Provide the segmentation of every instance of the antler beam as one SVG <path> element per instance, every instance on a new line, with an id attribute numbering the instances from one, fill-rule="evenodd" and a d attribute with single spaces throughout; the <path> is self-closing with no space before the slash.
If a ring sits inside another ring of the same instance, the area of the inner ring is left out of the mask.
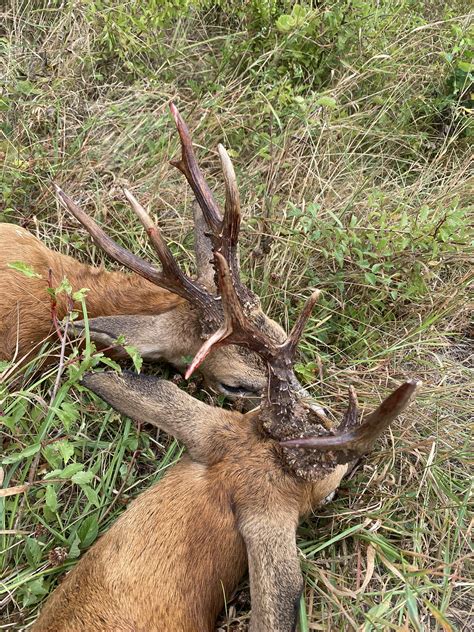
<path id="1" fill-rule="evenodd" d="M 207 320 L 217 323 L 221 321 L 221 313 L 217 302 L 214 297 L 198 284 L 185 275 L 180 269 L 171 252 L 148 214 L 129 191 L 125 190 L 125 194 L 134 211 L 144 225 L 161 262 L 163 267 L 162 271 L 157 270 L 153 265 L 127 250 L 118 244 L 107 235 L 94 220 L 81 209 L 59 186 L 55 185 L 56 191 L 61 202 L 87 230 L 96 244 L 112 258 L 145 278 L 154 284 L 178 295 L 204 310 Z"/>
<path id="2" fill-rule="evenodd" d="M 403 384 L 384 400 L 376 410 L 364 418 L 361 424 L 352 429 L 329 435 L 291 439 L 279 442 L 282 446 L 287 447 L 310 449 L 321 451 L 333 451 L 341 454 L 340 463 L 345 463 L 370 451 L 376 440 L 390 424 L 408 405 L 415 392 L 421 385 L 421 381 L 409 380 Z M 355 394 L 353 391 L 350 395 L 350 405 L 344 421 L 355 423 L 357 415 Z M 349 423 L 343 424 L 347 428 Z"/>
<path id="3" fill-rule="evenodd" d="M 219 232 L 222 224 L 222 217 L 218 207 L 198 165 L 192 146 L 192 142 L 189 130 L 174 103 L 170 103 L 170 109 L 181 141 L 182 155 L 180 160 L 171 161 L 171 164 L 179 169 L 185 176 L 188 181 L 201 208 L 208 224 L 214 232 Z"/>

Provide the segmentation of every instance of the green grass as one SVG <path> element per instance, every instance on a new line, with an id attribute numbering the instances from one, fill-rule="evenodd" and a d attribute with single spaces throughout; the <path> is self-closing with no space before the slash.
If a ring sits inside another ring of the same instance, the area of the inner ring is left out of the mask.
<path id="1" fill-rule="evenodd" d="M 213 189 L 223 198 L 215 145 L 221 141 L 232 151 L 245 211 L 241 238 L 245 272 L 269 313 L 288 328 L 310 287 L 323 289 L 323 297 L 302 341 L 299 376 L 335 415 L 342 411 L 350 382 L 368 408 L 405 376 L 424 380 L 417 401 L 340 491 L 337 499 L 303 522 L 298 537 L 306 583 L 301 630 L 471 630 L 473 625 L 470 511 L 472 392 L 472 231 L 474 179 L 472 173 L 472 19 L 470 3 L 320 3 L 322 10 L 292 10 L 289 2 L 210 3 L 184 0 L 179 5 L 152 2 L 67 3 L 24 1 L 5 8 L 7 28 L 0 39 L 2 74 L 0 153 L 2 164 L 0 220 L 25 225 L 53 248 L 99 265 L 104 257 L 55 200 L 51 181 L 56 180 L 119 240 L 139 253 L 153 256 L 142 231 L 123 202 L 119 187 L 125 184 L 153 210 L 182 263 L 192 266 L 191 194 L 181 175 L 167 163 L 180 148 L 166 105 L 174 99 L 189 123 L 203 168 Z M 93 356 L 71 362 L 59 379 L 57 365 L 38 376 L 37 368 L 48 349 L 42 349 L 29 367 L 0 366 L 0 396 L 3 487 L 28 486 L 27 491 L 0 497 L 1 629 L 23 630 L 58 579 L 118 516 L 129 500 L 160 478 L 180 456 L 179 446 L 157 430 L 137 428 L 78 385 L 79 374 L 101 358 Z M 221 626 L 225 631 L 245 630 L 249 607 L 245 581 L 238 596 L 229 600 Z"/>

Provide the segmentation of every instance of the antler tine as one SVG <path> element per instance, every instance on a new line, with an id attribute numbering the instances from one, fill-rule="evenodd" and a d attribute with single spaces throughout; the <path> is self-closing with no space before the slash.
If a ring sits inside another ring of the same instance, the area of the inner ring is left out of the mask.
<path id="1" fill-rule="evenodd" d="M 285 342 L 280 347 L 281 351 L 286 353 L 292 359 L 296 350 L 296 349 L 305 327 L 314 307 L 320 296 L 321 292 L 320 290 L 314 290 L 306 302 Z"/>
<path id="2" fill-rule="evenodd" d="M 188 181 L 202 210 L 206 220 L 211 229 L 216 233 L 220 231 L 222 220 L 221 214 L 217 205 L 198 165 L 192 146 L 191 136 L 188 128 L 175 105 L 171 102 L 170 109 L 180 138 L 182 153 L 180 160 L 170 161 L 172 165 L 178 168 L 185 176 Z"/>
<path id="3" fill-rule="evenodd" d="M 410 379 L 389 395 L 375 411 L 365 417 L 361 424 L 350 430 L 332 435 L 326 435 L 289 440 L 279 442 L 285 447 L 295 447 L 316 449 L 320 451 L 337 451 L 339 463 L 346 463 L 368 452 L 375 441 L 389 425 L 407 406 L 414 393 L 420 387 L 421 382 Z M 354 394 L 351 394 L 350 408 L 354 409 L 355 403 Z"/>
<path id="4" fill-rule="evenodd" d="M 241 218 L 240 199 L 235 172 L 230 158 L 224 146 L 219 143 L 218 148 L 224 179 L 226 195 L 224 219 L 222 229 L 222 245 L 223 253 L 230 264 L 231 271 L 235 279 L 238 277 L 239 266 L 237 250 Z"/>
<path id="5" fill-rule="evenodd" d="M 130 191 L 123 189 L 125 196 L 144 227 L 157 254 L 162 265 L 163 275 L 168 279 L 169 285 L 173 287 L 176 293 L 193 302 L 208 307 L 213 301 L 209 293 L 194 282 L 181 270 L 159 230 L 147 212 Z"/>
<path id="6" fill-rule="evenodd" d="M 84 227 L 90 234 L 94 242 L 112 258 L 147 279 L 153 283 L 172 291 L 167 280 L 162 273 L 149 263 L 128 251 L 113 240 L 100 228 L 98 224 L 77 205 L 59 186 L 55 184 L 56 192 L 61 202 Z"/>
<path id="7" fill-rule="evenodd" d="M 146 231 L 154 248 L 158 255 L 164 269 L 169 270 L 175 273 L 181 273 L 181 272 L 159 230 L 156 226 L 147 212 L 130 191 L 124 188 L 123 191 L 132 209 L 140 220 Z"/>
<path id="8" fill-rule="evenodd" d="M 153 225 L 152 220 L 130 192 L 126 191 L 125 195 L 146 228 L 162 262 L 164 272 L 156 269 L 153 265 L 133 254 L 118 244 L 107 235 L 92 218 L 88 215 L 57 185 L 55 185 L 56 192 L 63 205 L 70 211 L 89 233 L 96 244 L 112 258 L 158 286 L 173 292 L 206 310 L 206 315 L 210 320 L 219 321 L 219 313 L 213 297 L 202 288 L 194 283 L 182 273 L 172 255 L 158 231 Z"/>
<path id="9" fill-rule="evenodd" d="M 245 315 L 238 295 L 234 287 L 230 270 L 227 261 L 221 253 L 215 252 L 214 256 L 218 279 L 219 288 L 224 314 L 224 325 L 204 343 L 186 372 L 185 376 L 187 380 L 213 349 L 224 344 L 235 344 L 244 346 L 256 352 L 269 363 L 278 354 L 278 348 L 272 340 L 258 329 Z"/>

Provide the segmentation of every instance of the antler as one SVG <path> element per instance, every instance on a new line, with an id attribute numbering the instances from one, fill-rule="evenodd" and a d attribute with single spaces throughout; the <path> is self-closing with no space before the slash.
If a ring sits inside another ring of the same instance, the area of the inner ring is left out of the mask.
<path id="1" fill-rule="evenodd" d="M 414 393 L 421 383 L 413 380 L 406 382 L 393 393 L 371 414 L 359 425 L 356 394 L 354 388 L 349 387 L 349 405 L 337 433 L 308 436 L 309 432 L 314 432 L 314 427 L 308 419 L 308 413 L 299 407 L 297 394 L 292 387 L 293 363 L 296 349 L 308 319 L 321 293 L 316 289 L 306 302 L 291 332 L 283 344 L 277 344 L 246 316 L 240 299 L 233 285 L 233 279 L 226 260 L 220 253 L 215 253 L 215 263 L 224 314 L 224 325 L 204 343 L 187 372 L 188 378 L 214 347 L 225 344 L 235 344 L 247 347 L 257 353 L 267 362 L 269 373 L 268 389 L 262 406 L 263 424 L 273 437 L 280 440 L 280 445 L 286 449 L 289 464 L 302 476 L 311 478 L 317 474 L 319 468 L 327 468 L 330 464 L 347 463 L 369 451 L 376 440 L 396 417 L 405 409 Z M 295 452 L 295 448 L 314 449 L 314 458 L 310 454 L 300 459 Z M 288 434 L 301 434 L 307 435 L 294 439 L 286 439 Z M 326 461 L 321 453 L 332 452 Z"/>
<path id="2" fill-rule="evenodd" d="M 181 160 L 171 161 L 171 164 L 179 169 L 186 177 L 202 210 L 208 224 L 212 230 L 218 232 L 222 222 L 222 217 L 218 207 L 206 182 L 198 165 L 192 146 L 192 142 L 188 127 L 184 121 L 174 103 L 170 103 L 170 109 L 181 140 L 182 153 Z"/>
<path id="3" fill-rule="evenodd" d="M 199 284 L 182 272 L 160 233 L 148 214 L 129 191 L 124 190 L 125 195 L 132 208 L 144 226 L 162 265 L 162 271 L 156 269 L 153 265 L 127 250 L 118 244 L 107 235 L 92 218 L 81 209 L 59 186 L 55 185 L 56 191 L 60 200 L 64 205 L 86 229 L 92 237 L 95 243 L 101 248 L 112 258 L 153 283 L 178 295 L 202 309 L 204 316 L 214 327 L 221 322 L 221 313 L 217 300 Z"/>
<path id="4" fill-rule="evenodd" d="M 61 201 L 91 235 L 96 244 L 100 247 L 111 257 L 155 284 L 177 294 L 202 309 L 207 326 L 214 328 L 222 322 L 220 302 L 201 285 L 182 272 L 158 229 L 146 211 L 128 190 L 124 190 L 124 194 L 145 228 L 162 265 L 162 271 L 157 270 L 154 266 L 122 247 L 114 241 L 68 196 L 55 184 L 57 193 Z M 174 104 L 170 108 L 181 140 L 182 154 L 180 161 L 171 161 L 186 177 L 202 210 L 204 218 L 211 231 L 211 239 L 214 251 L 222 254 L 229 266 L 232 279 L 240 298 L 247 308 L 258 305 L 258 299 L 241 282 L 239 276 L 238 241 L 241 217 L 239 196 L 235 174 L 230 158 L 222 144 L 218 147 L 224 178 L 226 194 L 225 212 L 223 218 L 198 165 L 193 149 L 189 130 Z M 209 340 L 209 349 L 215 344 L 216 334 Z"/>
<path id="5" fill-rule="evenodd" d="M 239 270 L 238 241 L 241 220 L 240 199 L 235 172 L 230 158 L 225 148 L 219 143 L 218 149 L 224 180 L 226 196 L 224 218 L 217 205 L 198 165 L 192 146 L 192 141 L 189 130 L 175 105 L 171 103 L 170 108 L 181 142 L 181 158 L 170 163 L 175 166 L 184 174 L 193 191 L 210 231 L 210 237 L 214 252 L 220 252 L 225 257 L 231 272 L 237 293 L 249 307 L 258 304 L 258 299 L 240 280 Z"/>
<path id="6" fill-rule="evenodd" d="M 294 354 L 305 325 L 320 294 L 320 290 L 315 290 L 307 301 L 291 333 L 283 344 L 277 344 L 246 315 L 242 301 L 233 284 L 234 278 L 223 255 L 217 252 L 214 256 L 224 316 L 224 324 L 204 343 L 186 372 L 187 379 L 203 361 L 213 348 L 226 344 L 235 344 L 249 348 L 261 356 L 267 363 L 270 371 L 269 386 L 270 401 L 276 401 L 280 403 L 284 392 L 292 397 L 297 396 L 289 385 L 293 374 L 292 366 Z M 280 389 L 282 382 L 286 384 L 285 389 Z"/>
<path id="7" fill-rule="evenodd" d="M 339 429 L 335 434 L 301 438 L 283 441 L 279 443 L 285 447 L 312 449 L 325 452 L 329 451 L 338 453 L 337 463 L 347 463 L 369 452 L 378 437 L 387 429 L 389 425 L 408 405 L 416 391 L 421 385 L 421 381 L 408 380 L 388 396 L 375 411 L 365 417 L 362 422 L 358 424 L 357 399 L 354 390 L 351 386 L 349 393 L 349 406 Z"/>

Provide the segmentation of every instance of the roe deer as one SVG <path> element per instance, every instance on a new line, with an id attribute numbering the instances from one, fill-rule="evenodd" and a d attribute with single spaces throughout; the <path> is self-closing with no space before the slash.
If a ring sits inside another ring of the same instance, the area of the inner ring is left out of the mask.
<path id="1" fill-rule="evenodd" d="M 238 239 L 240 223 L 240 209 L 233 168 L 224 147 L 218 146 L 223 169 L 226 193 L 226 207 L 233 205 L 236 212 L 222 216 L 198 166 L 188 128 L 173 104 L 171 110 L 180 137 L 182 153 L 181 160 L 171 163 L 181 170 L 189 181 L 197 201 L 194 205 L 195 235 L 195 249 L 198 279 L 193 281 L 181 271 L 159 233 L 145 223 L 145 227 L 156 245 L 162 271 L 116 244 L 57 186 L 57 192 L 60 200 L 91 234 L 95 242 L 113 258 L 136 273 L 129 275 L 119 272 L 109 272 L 82 264 L 72 258 L 50 250 L 25 229 L 7 224 L 0 224 L 0 359 L 22 358 L 52 333 L 51 300 L 47 292 L 48 278 L 52 276 L 56 286 L 66 275 L 74 290 L 88 286 L 87 304 L 92 340 L 105 347 L 111 346 L 121 334 L 129 344 L 135 346 L 145 359 L 164 359 L 179 369 L 184 368 L 186 358 L 195 354 L 205 338 L 221 322 L 222 310 L 216 292 L 212 262 L 212 249 L 222 253 L 233 271 L 239 270 Z M 265 384 L 265 367 L 257 354 L 235 346 L 216 351 L 200 368 L 209 387 L 231 398 L 247 398 L 249 404 L 255 404 Z M 261 328 L 281 341 L 285 338 L 283 329 L 263 313 L 257 297 L 240 282 L 240 289 Z M 41 276 L 28 278 L 18 271 L 9 268 L 8 264 L 20 260 L 27 264 Z M 124 192 L 133 209 L 143 221 L 143 209 L 131 193 Z M 59 295 L 56 310 L 59 319 L 63 318 L 67 309 L 66 300 Z M 114 356 L 126 355 L 122 347 L 113 351 Z"/>
<path id="2" fill-rule="evenodd" d="M 181 391 L 172 383 L 150 376 L 106 372 L 86 375 L 83 384 L 122 413 L 134 419 L 154 424 L 184 442 L 189 453 L 161 481 L 138 497 L 103 537 L 90 549 L 49 598 L 32 630 L 36 632 L 126 632 L 212 632 L 226 595 L 230 596 L 248 566 L 250 578 L 252 610 L 250 632 L 290 632 L 295 630 L 302 580 L 295 538 L 299 518 L 320 503 L 338 487 L 343 476 L 405 407 L 418 385 L 411 380 L 401 385 L 376 410 L 359 421 L 355 391 L 349 390 L 349 406 L 337 431 L 325 430 L 315 412 L 301 405 L 294 383 L 293 364 L 297 343 L 319 293 L 314 291 L 285 342 L 262 330 L 252 319 L 236 275 L 220 252 L 214 254 L 225 323 L 208 339 L 190 367 L 191 372 L 216 345 L 238 344 L 260 355 L 268 366 L 268 380 L 260 408 L 245 414 L 211 407 Z"/>

